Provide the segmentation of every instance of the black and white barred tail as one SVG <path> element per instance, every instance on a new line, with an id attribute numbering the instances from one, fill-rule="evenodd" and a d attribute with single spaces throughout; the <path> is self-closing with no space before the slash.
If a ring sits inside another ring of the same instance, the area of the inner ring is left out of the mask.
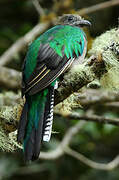
<path id="1" fill-rule="evenodd" d="M 35 160 L 38 159 L 40 153 L 41 145 L 42 141 L 49 141 L 51 136 L 53 119 L 53 115 L 54 99 L 54 90 L 56 86 L 51 85 L 47 87 L 48 92 L 45 97 L 43 91 L 31 97 L 30 96 L 26 97 L 26 102 L 23 109 L 19 125 L 18 132 L 18 137 L 17 135 L 18 142 L 23 142 L 24 146 L 24 157 L 25 161 Z M 32 114 L 33 116 L 29 116 L 29 114 L 31 111 L 32 109 Z M 37 116 L 34 116 L 35 115 L 33 114 L 37 114 Z M 35 108 L 31 108 L 35 106 Z M 35 120 L 34 122 L 34 118 L 36 118 Z M 30 127 L 29 129 L 27 128 Z M 41 109 L 42 107 L 42 111 Z"/>
<path id="2" fill-rule="evenodd" d="M 48 97 L 47 99 L 45 112 L 44 116 L 43 131 L 43 141 L 47 141 L 48 142 L 50 140 L 52 131 L 53 117 L 54 100 L 54 90 L 57 89 L 58 85 L 57 81 L 56 80 L 55 86 L 50 86 L 49 91 L 47 97 Z"/>

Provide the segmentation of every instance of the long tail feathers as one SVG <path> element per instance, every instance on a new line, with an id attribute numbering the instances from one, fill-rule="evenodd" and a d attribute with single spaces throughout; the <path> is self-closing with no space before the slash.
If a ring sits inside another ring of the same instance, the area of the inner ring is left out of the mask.
<path id="1" fill-rule="evenodd" d="M 18 132 L 17 141 L 19 142 L 23 142 L 24 137 L 25 135 L 25 131 L 28 120 L 27 115 L 28 110 L 28 106 L 27 99 L 26 101 L 23 108 L 21 116 L 20 121 L 18 128 Z"/>
<path id="2" fill-rule="evenodd" d="M 18 142 L 23 142 L 24 150 L 24 155 L 25 161 L 35 160 L 38 159 L 39 153 L 40 155 L 41 142 L 44 141 L 49 141 L 51 136 L 52 126 L 53 116 L 54 96 L 54 86 L 51 86 L 49 87 L 43 91 L 38 93 L 38 94 L 31 96 L 27 96 L 26 98 L 26 102 L 23 109 L 19 125 L 18 132 L 18 138 L 17 136 Z"/>

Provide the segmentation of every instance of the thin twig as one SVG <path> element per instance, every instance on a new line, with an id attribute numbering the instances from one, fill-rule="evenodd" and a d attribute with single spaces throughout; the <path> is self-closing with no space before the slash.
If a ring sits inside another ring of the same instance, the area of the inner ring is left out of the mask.
<path id="1" fill-rule="evenodd" d="M 41 6 L 38 0 L 32 0 L 32 2 L 35 8 L 40 16 L 44 16 L 45 14 L 44 10 Z"/>
<path id="2" fill-rule="evenodd" d="M 84 8 L 78 11 L 79 14 L 82 15 L 88 14 L 99 11 L 100 10 L 114 6 L 119 5 L 119 0 L 113 0 L 109 1 L 97 4 L 90 7 Z"/>

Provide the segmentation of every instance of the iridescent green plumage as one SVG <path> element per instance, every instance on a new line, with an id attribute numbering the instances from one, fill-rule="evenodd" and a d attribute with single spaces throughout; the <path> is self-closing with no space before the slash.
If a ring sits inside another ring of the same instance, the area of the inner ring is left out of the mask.
<path id="1" fill-rule="evenodd" d="M 35 67 L 37 62 L 37 58 L 40 45 L 41 44 L 46 44 L 48 43 L 50 47 L 54 49 L 57 54 L 62 57 L 63 57 L 62 50 L 64 47 L 64 53 L 67 57 L 68 58 L 73 58 L 73 54 L 75 51 L 76 56 L 82 55 L 84 47 L 84 41 L 85 35 L 83 31 L 80 28 L 66 25 L 60 25 L 56 26 L 46 32 L 33 42 L 29 47 L 26 59 L 26 67 L 24 72 L 25 76 L 25 77 L 27 80 L 32 73 Z"/>
<path id="2" fill-rule="evenodd" d="M 38 158 L 40 151 L 40 146 L 42 141 L 49 141 L 51 135 L 53 116 L 54 92 L 56 79 L 64 72 L 66 71 L 68 67 L 72 64 L 75 59 L 79 59 L 80 61 L 80 56 L 85 55 L 87 46 L 85 34 L 79 26 L 82 25 L 89 25 L 90 23 L 77 15 L 65 15 L 59 19 L 59 24 L 61 24 L 50 29 L 44 33 L 39 37 L 29 46 L 27 54 L 25 60 L 23 68 L 22 90 L 22 94 L 25 95 L 26 101 L 22 112 L 18 130 L 18 141 L 23 142 L 24 146 L 24 150 L 25 160 L 34 160 Z"/>
<path id="3" fill-rule="evenodd" d="M 26 134 L 24 138 L 23 148 L 24 152 L 24 154 L 28 154 L 26 153 L 32 154 L 33 149 L 28 149 L 28 153 L 27 151 L 25 152 L 26 149 L 29 144 L 32 143 L 33 140 L 31 139 L 38 133 L 40 137 L 39 137 L 38 141 L 42 139 L 42 134 L 39 133 L 40 132 L 37 132 L 39 129 L 39 120 L 40 116 L 42 116 L 43 111 L 44 113 L 45 104 L 47 99 L 46 97 L 48 93 L 48 89 L 45 89 L 45 90 L 39 93 L 29 97 L 27 99 L 28 106 L 31 108 L 29 108 L 28 119 L 29 119 L 26 130 Z M 35 156 L 38 156 L 38 152 L 37 152 L 40 147 L 38 149 L 37 145 L 41 142 L 36 142 L 35 145 L 36 146 L 34 151 L 35 152 L 33 153 L 37 155 L 31 155 L 32 156 L 32 160 L 35 159 Z M 40 131 L 42 131 L 42 126 L 41 126 L 43 123 L 44 122 L 40 122 Z M 35 132 L 34 131 L 35 129 L 36 134 L 35 134 L 31 137 L 30 135 Z M 30 158 L 27 159 L 30 160 Z M 30 146 L 32 146 L 31 144 Z"/>

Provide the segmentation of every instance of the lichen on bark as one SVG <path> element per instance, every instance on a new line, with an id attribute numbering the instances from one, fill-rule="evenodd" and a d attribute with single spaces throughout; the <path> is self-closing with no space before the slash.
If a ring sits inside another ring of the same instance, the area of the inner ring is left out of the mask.
<path id="1" fill-rule="evenodd" d="M 91 58 L 85 58 L 85 60 L 84 64 L 80 64 L 76 67 L 71 69 L 69 72 L 64 75 L 64 79 L 60 84 L 59 88 L 56 90 L 55 95 L 55 104 L 62 102 L 59 106 L 56 107 L 56 110 L 63 110 L 62 109 L 62 107 L 67 107 L 63 109 L 66 113 L 69 113 L 74 108 L 80 103 L 78 100 L 78 93 L 74 93 L 79 91 L 82 87 L 89 88 L 101 88 L 105 90 L 114 90 L 118 91 L 119 89 L 119 53 L 118 55 L 119 29 L 117 28 L 114 29 L 111 29 L 111 30 L 104 33 L 95 39 L 92 45 L 92 48 L 89 50 L 88 55 Z M 18 122 L 21 112 L 24 100 L 20 102 L 18 99 L 18 106 L 17 104 L 17 100 L 15 99 L 14 98 L 15 103 L 8 104 L 10 105 L 8 106 L 4 106 L 0 107 L 0 146 L 3 151 L 14 151 L 16 147 L 20 147 L 16 142 L 16 133 L 12 132 L 12 131 L 16 130 Z M 0 98 L 4 98 L 1 95 Z M 20 98 L 20 95 L 17 97 Z"/>
<path id="2" fill-rule="evenodd" d="M 104 63 L 106 72 L 100 77 L 100 83 L 102 87 L 102 88 L 110 90 L 119 90 L 119 29 L 117 28 L 113 28 L 115 29 L 111 29 L 111 30 L 104 33 L 95 39 L 92 45 L 92 47 L 89 52 L 89 55 L 93 55 L 92 54 L 98 57 L 100 54 L 101 58 L 101 59 Z"/>

